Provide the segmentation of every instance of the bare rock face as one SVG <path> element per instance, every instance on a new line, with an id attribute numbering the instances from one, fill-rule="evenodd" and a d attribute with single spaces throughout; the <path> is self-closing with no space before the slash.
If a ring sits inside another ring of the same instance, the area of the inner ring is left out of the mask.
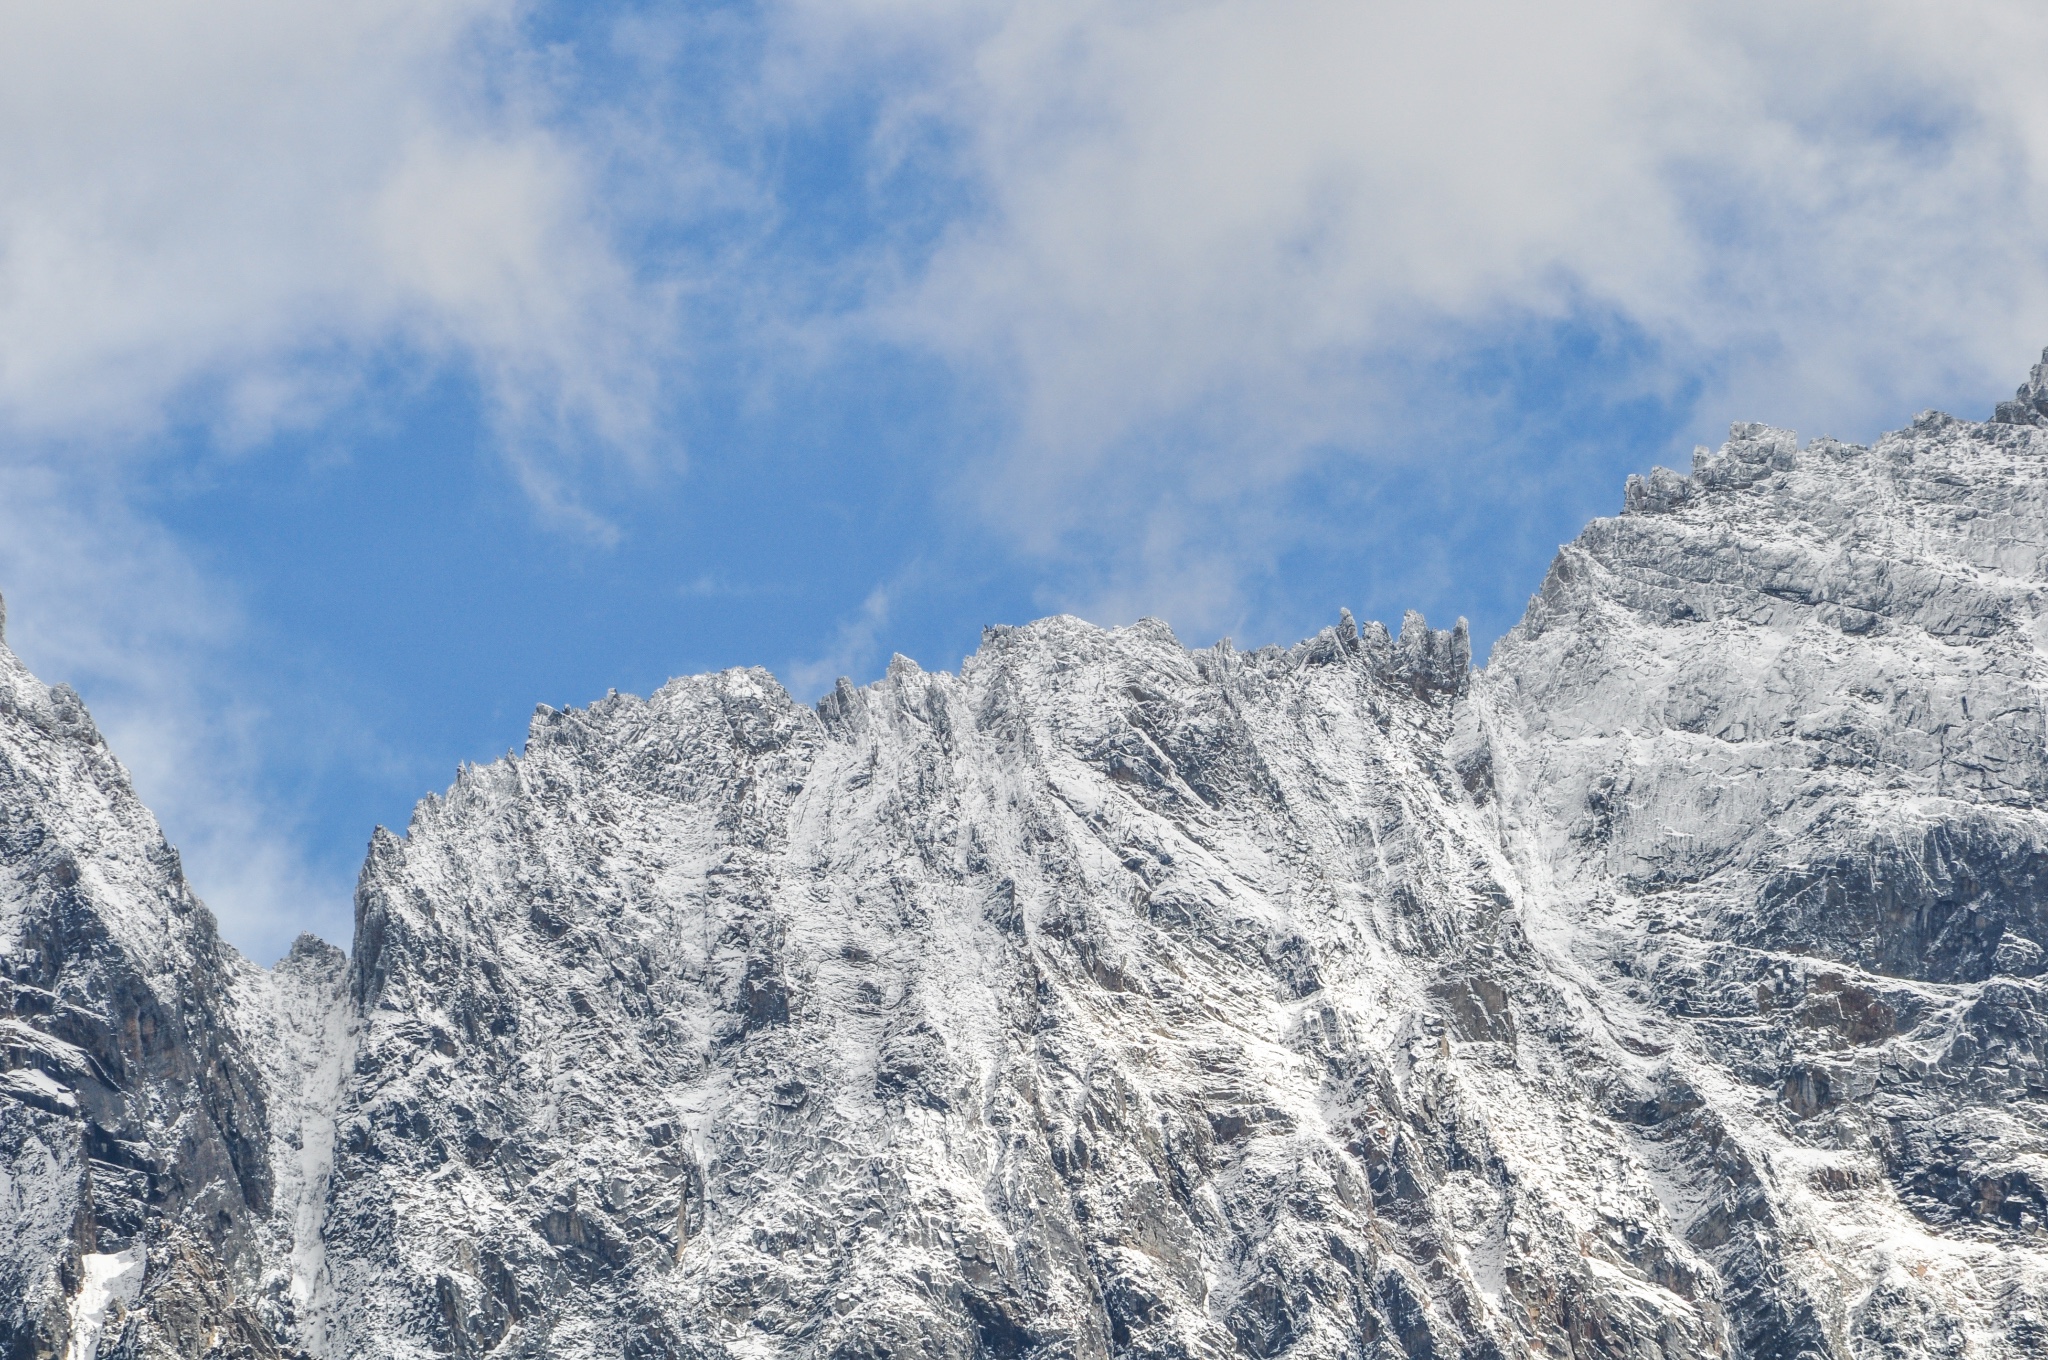
<path id="1" fill-rule="evenodd" d="M 1624 512 L 1563 549 L 1523 623 L 1473 672 L 1465 631 L 1340 623 L 1289 650 L 1186 649 L 1157 621 L 1106 631 L 1066 617 L 991 631 L 957 676 L 896 660 L 884 680 L 800 707 L 764 671 L 729 671 L 534 719 L 523 755 L 472 769 L 369 849 L 350 956 L 307 939 L 267 972 L 227 951 L 73 699 L 0 662 L 0 963 L 15 990 L 0 1098 L 0 1354 L 622 1357 L 1505 1357 L 2010 1358 L 2048 1354 L 2048 897 L 2048 428 L 2004 408 L 1990 425 L 1932 415 L 1866 449 L 1744 425 L 1692 470 L 1630 480 Z"/>
<path id="2" fill-rule="evenodd" d="M 2042 363 L 2035 365 L 2030 372 L 2029 380 L 2018 389 L 2014 401 L 1999 403 L 1993 419 L 1998 423 L 2033 425 L 2048 424 L 2048 350 L 2044 350 Z"/>
<path id="3" fill-rule="evenodd" d="M 176 858 L 72 691 L 42 686 L 0 645 L 0 1098 L 0 1355 L 30 1357 L 122 1354 L 264 1356 L 278 1353 L 274 1331 L 252 1309 L 268 1265 L 257 1228 L 275 1202 L 265 1084 L 234 1021 L 233 984 L 248 969 L 216 935 L 213 919 L 185 884 Z"/>
<path id="4" fill-rule="evenodd" d="M 1531 966 L 1492 847 L 1474 831 L 1453 772 L 1426 757 L 1448 734 L 1455 693 L 1433 688 L 1451 638 L 1323 636 L 1289 653 L 1188 652 L 1158 623 L 1113 633 L 1057 619 L 991 634 L 960 676 L 928 675 L 900 660 L 880 684 L 799 708 L 762 672 L 729 673 L 536 719 L 524 759 L 466 773 L 370 855 L 352 977 L 363 1018 L 337 1154 L 329 1259 L 346 1224 L 351 1262 L 337 1289 L 369 1300 L 342 1347 L 683 1356 L 759 1346 L 845 1356 L 1344 1352 L 1380 1335 L 1456 1349 L 1483 1335 L 1491 1309 L 1478 1275 L 1452 1258 L 1447 1179 L 1487 1144 L 1479 1123 L 1454 1143 L 1463 1092 L 1446 1057 L 1454 1025 L 1493 1081 L 1519 1085 L 1508 983 Z M 1404 1112 L 1427 1105 L 1429 1145 L 1403 1136 Z"/>
<path id="5" fill-rule="evenodd" d="M 2048 1072 L 2048 997 L 2039 980 L 2048 964 L 2048 707 L 2048 438 L 2016 422 L 1976 426 L 1932 413 L 1868 449 L 1742 425 L 1686 478 L 1662 470 L 1629 487 L 1629 514 L 1596 524 L 1560 554 L 1523 624 L 1499 646 L 1475 696 L 1475 726 L 1498 771 L 1502 834 L 1559 950 L 1585 972 L 1619 1039 L 1668 1061 L 1704 1104 L 1637 1117 L 1640 1132 L 1691 1167 L 1692 1233 L 1738 1308 L 1737 1341 L 1784 1335 L 1791 1354 L 2036 1354 L 2048 1349 Z M 1741 1147 L 1756 1176 L 1716 1187 L 1708 1147 Z"/>

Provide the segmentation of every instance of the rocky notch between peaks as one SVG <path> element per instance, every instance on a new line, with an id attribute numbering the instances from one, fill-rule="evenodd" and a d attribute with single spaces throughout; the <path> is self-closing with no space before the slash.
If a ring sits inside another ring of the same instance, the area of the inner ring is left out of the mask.
<path id="1" fill-rule="evenodd" d="M 1473 672 L 1464 631 L 1340 623 L 1293 648 L 1187 650 L 1157 621 L 1106 631 L 1066 617 L 991 631 L 956 675 L 895 661 L 884 680 L 800 707 L 763 671 L 731 671 L 534 717 L 523 755 L 471 769 L 370 846 L 350 955 L 307 938 L 269 971 L 229 950 L 75 696 L 0 657 L 0 1354 L 11 1356 L 1134 1357 L 2021 1357 L 2048 1354 L 2048 898 L 2048 410 L 2040 371 L 1991 424 L 1931 414 L 1866 448 L 1743 425 L 1685 475 L 1658 469 L 1560 553 L 1523 620 Z"/>

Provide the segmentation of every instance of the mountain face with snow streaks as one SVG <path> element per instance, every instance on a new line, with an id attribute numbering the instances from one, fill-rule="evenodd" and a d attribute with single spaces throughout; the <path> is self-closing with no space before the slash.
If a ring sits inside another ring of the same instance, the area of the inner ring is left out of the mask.
<path id="1" fill-rule="evenodd" d="M 535 717 L 521 754 L 472 768 L 369 846 L 349 955 L 307 938 L 266 971 L 226 947 L 75 698 L 0 656 L 0 960 L 11 998 L 0 1066 L 0 1353 L 11 1356 L 1170 1357 L 1984 1357 L 2048 1353 L 2048 698 L 2048 391 L 2041 370 L 1988 424 L 1931 414 L 1866 448 L 1744 425 L 1684 475 L 1659 468 L 1560 554 L 1523 620 L 1474 671 L 1464 631 L 1340 623 L 1292 648 L 1189 650 L 1156 620 L 1108 631 L 1065 617 L 990 631 L 956 675 L 897 660 L 881 681 L 799 706 L 763 671 L 731 671 Z"/>
<path id="2" fill-rule="evenodd" d="M 151 1353 L 198 1354 L 216 1343 L 260 1355 L 275 1350 L 262 1311 L 266 1253 L 260 1230 L 277 1197 L 267 1141 L 267 1086 L 234 1018 L 236 988 L 255 971 L 217 937 L 212 919 L 187 886 L 177 860 L 72 690 L 42 686 L 0 646 L 0 996 L 0 1226 L 0 1343 L 7 1355 L 80 1354 L 117 1333 Z"/>

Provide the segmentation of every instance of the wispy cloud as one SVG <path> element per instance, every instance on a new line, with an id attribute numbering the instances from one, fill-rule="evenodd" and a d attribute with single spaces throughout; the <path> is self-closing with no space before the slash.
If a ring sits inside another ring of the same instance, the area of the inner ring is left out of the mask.
<path id="1" fill-rule="evenodd" d="M 876 661 L 881 630 L 889 623 L 894 587 L 882 584 L 868 594 L 857 612 L 838 623 L 822 653 L 790 662 L 783 669 L 792 695 L 806 701 L 813 700 L 833 686 L 837 679 L 858 673 Z"/>
<path id="2" fill-rule="evenodd" d="M 179 849 L 194 884 L 230 936 L 265 962 L 281 954 L 299 929 L 314 929 L 344 944 L 349 939 L 351 875 L 310 862 L 292 808 L 265 780 L 268 747 L 280 738 L 268 716 L 226 682 L 218 661 L 247 625 L 236 606 L 164 530 L 136 515 L 117 492 L 101 479 L 69 477 L 59 468 L 0 463 L 0 579 L 8 582 L 7 642 L 46 683 L 69 682 L 90 696 L 94 718 Z"/>
<path id="3" fill-rule="evenodd" d="M 677 588 L 677 593 L 685 598 L 703 600 L 723 600 L 754 599 L 786 595 L 786 588 L 770 583 L 757 580 L 736 580 L 724 573 L 702 573 L 685 582 Z"/>

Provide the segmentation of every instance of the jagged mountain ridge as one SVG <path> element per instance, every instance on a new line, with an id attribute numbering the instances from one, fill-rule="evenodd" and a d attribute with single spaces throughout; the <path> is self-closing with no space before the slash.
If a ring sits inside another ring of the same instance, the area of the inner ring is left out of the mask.
<path id="1" fill-rule="evenodd" d="M 309 939 L 271 971 L 227 949 L 76 699 L 0 657 L 0 967 L 12 989 L 0 1110 L 0 1352 L 12 1355 L 1169 1356 L 2030 1356 L 2048 1348 L 2048 1149 L 2044 1149 L 2044 647 L 2048 639 L 2048 369 L 1984 425 L 1931 414 L 1866 449 L 1744 425 L 1686 476 L 1659 469 L 1559 555 L 1526 617 L 1473 672 L 1462 632 L 1340 624 L 1291 649 L 1188 651 L 1158 622 L 1105 631 L 1069 618 L 992 631 L 956 676 L 896 662 L 882 681 L 797 706 L 764 671 L 729 671 L 534 719 L 523 754 L 463 774 L 369 849 L 349 957 Z"/>

